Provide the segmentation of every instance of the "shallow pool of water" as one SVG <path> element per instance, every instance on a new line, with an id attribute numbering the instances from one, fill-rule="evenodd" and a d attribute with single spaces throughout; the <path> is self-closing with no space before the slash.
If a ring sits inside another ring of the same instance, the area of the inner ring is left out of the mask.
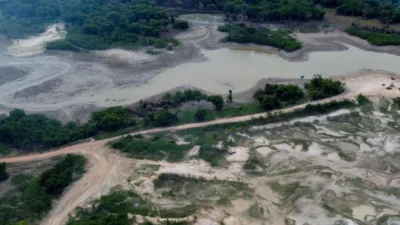
<path id="1" fill-rule="evenodd" d="M 394 55 L 364 51 L 355 47 L 349 46 L 349 50 L 337 52 L 322 52 L 310 53 L 308 61 L 298 62 L 289 62 L 276 55 L 264 52 L 239 50 L 224 49 L 202 52 L 209 59 L 203 62 L 181 64 L 160 74 L 148 86 L 167 85 L 171 83 L 190 84 L 207 90 L 212 92 L 225 93 L 228 89 L 232 89 L 236 91 L 243 91 L 253 86 L 259 79 L 272 77 L 295 78 L 300 78 L 300 74 L 304 74 L 306 78 L 311 78 L 313 74 L 321 73 L 327 77 L 334 75 L 338 75 L 362 69 L 376 69 L 396 72 L 400 70 L 400 57 Z"/>
<path id="2" fill-rule="evenodd" d="M 119 70 L 112 70 L 96 63 L 86 63 L 82 65 L 64 56 L 51 57 L 52 63 L 69 64 L 63 71 L 55 73 L 49 78 L 54 79 L 62 75 L 66 83 L 74 77 L 83 81 L 89 77 L 96 82 L 106 83 L 91 91 L 93 88 L 84 86 L 88 84 L 94 86 L 89 82 L 82 82 L 81 87 L 78 92 L 73 88 L 63 85 L 54 88 L 52 96 L 44 94 L 41 98 L 47 102 L 34 101 L 17 103 L 1 98 L 0 103 L 8 106 L 29 109 L 53 109 L 76 104 L 92 104 L 100 106 L 109 106 L 119 104 L 128 104 L 171 89 L 178 86 L 189 85 L 195 86 L 210 92 L 226 94 L 230 88 L 234 93 L 250 89 L 259 79 L 272 77 L 289 78 L 299 78 L 302 73 L 307 78 L 311 78 L 313 74 L 322 73 L 324 77 L 342 74 L 363 69 L 376 69 L 394 72 L 400 71 L 400 57 L 390 54 L 370 52 L 350 46 L 348 50 L 337 52 L 324 52 L 310 53 L 308 61 L 300 62 L 289 62 L 276 55 L 265 52 L 223 49 L 202 52 L 207 59 L 201 62 L 185 63 L 161 72 L 147 83 L 140 86 L 134 84 L 123 87 L 113 87 L 113 83 L 118 83 L 130 76 L 143 76 L 139 74 L 118 74 Z M 5 57 L 0 57 L 0 66 L 17 65 L 22 67 L 29 62 L 32 67 L 43 60 L 48 62 L 46 54 L 27 58 L 19 58 L 16 64 L 17 58 Z M 40 77 L 35 77 L 36 83 L 22 81 L 15 84 L 19 88 L 14 88 L 10 85 L 0 87 L 1 97 L 12 94 L 15 89 L 21 90 L 47 80 Z M 33 77 L 28 74 L 27 79 Z M 58 96 L 63 96 L 61 100 Z"/>
<path id="3" fill-rule="evenodd" d="M 299 78 L 302 73 L 307 78 L 312 78 L 313 74 L 322 73 L 324 77 L 329 77 L 363 69 L 375 69 L 396 72 L 400 71 L 400 57 L 390 54 L 365 51 L 349 45 L 349 50 L 337 52 L 322 52 L 310 53 L 308 61 L 298 62 L 289 62 L 276 55 L 265 52 L 223 49 L 208 51 L 202 51 L 207 60 L 200 62 L 186 63 L 167 70 L 161 73 L 149 82 L 149 84 L 123 90 L 114 90 L 113 95 L 129 96 L 136 101 L 148 96 L 165 91 L 180 85 L 190 85 L 198 87 L 210 92 L 219 93 L 227 93 L 230 88 L 235 92 L 239 92 L 249 89 L 259 80 L 263 78 L 277 77 L 284 78 Z"/>
<path id="4" fill-rule="evenodd" d="M 353 208 L 352 209 L 353 213 L 353 217 L 361 221 L 365 221 L 364 220 L 367 215 L 374 215 L 376 214 L 375 210 L 372 206 L 364 205 L 359 205 L 361 206 L 357 206 Z"/>

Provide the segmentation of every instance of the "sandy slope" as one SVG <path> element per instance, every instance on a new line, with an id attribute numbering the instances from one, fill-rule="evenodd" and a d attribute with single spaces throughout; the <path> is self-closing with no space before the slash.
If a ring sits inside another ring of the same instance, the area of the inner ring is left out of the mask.
<path id="1" fill-rule="evenodd" d="M 126 180 L 129 167 L 132 166 L 132 161 L 112 152 L 104 145 L 109 141 L 119 137 L 79 144 L 48 152 L 0 159 L 0 162 L 12 163 L 19 162 L 25 162 L 41 160 L 69 153 L 84 154 L 89 160 L 89 165 L 86 172 L 83 177 L 68 188 L 54 206 L 50 213 L 45 218 L 42 223 L 46 225 L 64 224 L 74 209 L 89 199 L 98 197 L 108 191 L 111 187 L 121 183 Z M 371 96 L 381 95 L 389 97 L 400 96 L 400 91 L 397 89 L 389 91 L 382 87 L 382 83 L 391 84 L 390 75 L 377 72 L 365 71 L 356 74 L 346 75 L 334 78 L 346 82 L 347 92 L 341 95 L 319 101 L 314 103 L 319 103 L 348 98 L 353 98 L 360 93 Z M 221 124 L 232 123 L 251 120 L 253 118 L 266 115 L 264 113 L 250 115 L 230 118 L 219 119 L 207 122 L 188 124 L 164 128 L 158 128 L 136 132 L 132 134 L 145 133 L 151 133 L 180 130 L 199 127 L 203 127 L 216 124 Z M 280 110 L 280 111 L 289 112 L 303 107 L 307 104 L 304 104 Z M 396 80 L 394 83 L 398 88 L 400 85 L 400 81 Z"/>

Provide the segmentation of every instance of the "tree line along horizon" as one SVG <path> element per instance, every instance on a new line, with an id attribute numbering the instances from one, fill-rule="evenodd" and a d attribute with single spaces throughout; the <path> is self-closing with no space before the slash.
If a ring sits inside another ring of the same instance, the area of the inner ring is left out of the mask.
<path id="1" fill-rule="evenodd" d="M 341 15 L 362 17 L 366 19 L 379 19 L 382 23 L 387 24 L 400 22 L 400 12 L 399 1 L 393 0 L 389 1 L 369 0 L 197 0 L 191 1 L 185 0 L 178 3 L 174 1 L 128 0 L 91 0 L 87 1 L 69 0 L 1 0 L 0 9 L 2 16 L 0 26 L 0 31 L 12 38 L 20 38 L 43 32 L 47 25 L 61 21 L 66 23 L 67 34 L 65 39 L 48 43 L 46 48 L 74 51 L 78 51 L 82 49 L 105 49 L 113 47 L 136 48 L 140 46 L 151 46 L 155 48 L 165 48 L 171 50 L 180 43 L 177 39 L 166 38 L 165 34 L 172 28 L 177 29 L 188 29 L 188 22 L 176 19 L 177 14 L 168 11 L 164 8 L 158 6 L 163 6 L 192 7 L 196 9 L 215 10 L 235 19 L 241 17 L 245 17 L 252 22 L 285 21 L 297 21 L 320 20 L 324 19 L 324 8 L 334 8 L 337 14 Z M 269 45 L 290 51 L 302 47 L 282 32 L 277 34 L 267 30 L 262 30 L 258 36 L 244 35 L 249 42 Z M 243 43 L 243 37 L 241 40 L 235 39 L 235 35 L 230 35 L 232 41 Z M 278 45 L 280 40 L 288 43 Z M 234 34 L 240 33 L 236 27 Z M 265 39 L 272 34 L 273 37 Z"/>

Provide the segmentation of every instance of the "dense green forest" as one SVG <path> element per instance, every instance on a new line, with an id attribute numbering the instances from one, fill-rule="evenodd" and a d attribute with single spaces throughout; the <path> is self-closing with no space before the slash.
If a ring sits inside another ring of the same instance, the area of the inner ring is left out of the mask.
<path id="1" fill-rule="evenodd" d="M 367 40 L 370 44 L 379 46 L 392 45 L 400 45 L 400 36 L 399 34 L 391 33 L 384 33 L 377 31 L 372 31 L 368 29 L 355 26 L 352 26 L 348 28 L 347 27 L 346 32 L 349 34 Z"/>
<path id="2" fill-rule="evenodd" d="M 51 209 L 52 201 L 57 198 L 62 193 L 64 189 L 81 176 L 85 170 L 86 160 L 83 156 L 68 154 L 56 164 L 53 168 L 46 170 L 37 177 L 32 177 L 32 175 L 21 173 L 12 176 L 11 181 L 13 188 L 3 194 L 0 198 L 0 224 L 8 225 L 9 224 L 35 224 L 34 222 L 41 218 Z"/>
<path id="3" fill-rule="evenodd" d="M 177 1 L 172 4 L 170 1 L 157 0 L 157 4 L 164 6 L 170 6 L 187 9 L 196 9 L 204 11 L 217 11 L 224 12 L 230 18 L 234 20 L 245 17 L 251 21 L 255 22 L 284 21 L 298 20 L 303 21 L 314 19 L 315 20 L 320 20 L 324 18 L 324 10 L 320 7 L 335 9 L 336 13 L 341 15 L 361 17 L 368 19 L 375 18 L 386 24 L 400 22 L 400 2 L 397 0 L 390 0 L 386 1 L 378 0 L 191 0 Z"/>
<path id="4" fill-rule="evenodd" d="M 121 0 L 90 0 L 86 1 L 74 0 L 57 1 L 49 0 L 5 0 L 0 2 L 0 9 L 2 13 L 2 17 L 0 25 L 0 31 L 13 38 L 19 38 L 44 31 L 45 27 L 51 23 L 60 21 L 65 22 L 68 33 L 65 41 L 56 41 L 46 46 L 51 49 L 74 50 L 78 47 L 86 49 L 105 49 L 111 47 L 133 47 L 145 45 L 171 46 L 176 45 L 176 41 L 160 37 L 163 32 L 167 32 L 169 27 L 175 20 L 170 16 L 166 10 L 150 4 L 151 1 L 143 0 L 135 0 L 131 1 Z M 179 20 L 179 24 L 174 26 L 180 29 L 185 29 L 187 24 Z"/>
<path id="5" fill-rule="evenodd" d="M 325 7 L 334 8 L 336 9 L 336 13 L 341 15 L 361 17 L 368 19 L 374 18 L 380 20 L 383 24 L 395 23 L 400 22 L 400 2 L 397 0 L 390 0 L 386 1 L 380 0 L 327 0 L 314 0 L 314 2 L 320 4 Z"/>
<path id="6" fill-rule="evenodd" d="M 264 28 L 257 29 L 252 27 L 247 27 L 243 25 L 225 25 L 223 26 L 219 26 L 217 30 L 224 32 L 228 32 L 228 36 L 225 37 L 222 41 L 226 42 L 249 43 L 253 43 L 262 45 L 266 45 L 278 48 L 278 49 L 282 49 L 286 51 L 293 51 L 301 48 L 302 44 L 294 38 L 290 36 L 290 32 L 282 30 L 273 31 L 268 29 Z"/>
<path id="7" fill-rule="evenodd" d="M 280 21 L 287 20 L 298 20 L 305 21 L 313 19 L 319 20 L 323 19 L 325 12 L 320 8 L 315 6 L 312 0 L 191 0 L 177 1 L 173 2 L 169 1 L 158 0 L 156 4 L 167 7 L 174 7 L 188 9 L 195 9 L 207 11 L 219 11 L 225 13 L 226 15 L 234 20 L 240 17 L 246 17 L 250 20 L 256 22 Z"/>

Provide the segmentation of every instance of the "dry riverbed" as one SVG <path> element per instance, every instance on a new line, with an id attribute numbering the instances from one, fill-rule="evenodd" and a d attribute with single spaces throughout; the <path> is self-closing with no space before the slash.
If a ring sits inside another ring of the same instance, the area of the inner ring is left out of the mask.
<path id="1" fill-rule="evenodd" d="M 62 37 L 64 31 L 51 26 L 45 34 L 26 40 L 14 41 L 13 45 L 0 51 L 0 67 L 11 71 L 18 70 L 7 76 L 8 81 L 0 86 L 0 109 L 3 113 L 14 108 L 22 108 L 30 112 L 40 112 L 64 121 L 79 119 L 86 120 L 91 112 L 100 108 L 117 105 L 128 105 L 175 88 L 200 88 L 207 92 L 225 94 L 229 89 L 233 90 L 238 102 L 246 102 L 252 89 L 265 79 L 295 81 L 302 74 L 306 74 L 307 78 L 316 73 L 322 73 L 326 76 L 341 75 L 351 73 L 364 69 L 377 69 L 394 73 L 400 69 L 395 66 L 400 64 L 400 58 L 394 57 L 400 53 L 399 47 L 379 47 L 371 46 L 364 41 L 347 35 L 338 29 L 332 28 L 326 33 L 294 33 L 296 37 L 304 43 L 303 48 L 292 53 L 288 53 L 264 46 L 221 43 L 220 39 L 225 35 L 215 29 L 224 22 L 222 16 L 190 15 L 182 17 L 189 20 L 192 26 L 189 30 L 177 34 L 172 31 L 169 35 L 180 40 L 181 45 L 173 51 L 166 51 L 158 55 L 149 55 L 144 50 L 131 51 L 116 49 L 79 53 L 48 52 L 28 57 L 9 57 L 14 52 L 35 53 L 43 47 L 44 41 Z M 246 50 L 252 51 L 232 51 L 226 48 Z M 378 54 L 378 52 L 387 52 L 392 54 Z M 334 53 L 348 49 L 348 52 Z M 270 27 L 279 27 L 273 23 Z M 362 70 L 362 74 L 367 74 L 366 70 Z M 245 97 L 238 93 L 246 93 Z M 368 73 L 375 74 L 375 70 Z M 9 43 L 4 42 L 5 47 Z"/>

